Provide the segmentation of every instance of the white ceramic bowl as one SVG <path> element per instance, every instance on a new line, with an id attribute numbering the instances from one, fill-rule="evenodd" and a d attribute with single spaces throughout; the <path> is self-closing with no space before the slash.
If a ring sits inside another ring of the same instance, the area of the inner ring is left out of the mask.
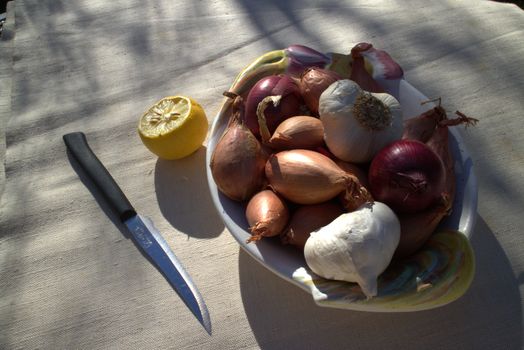
<path id="1" fill-rule="evenodd" d="M 303 257 L 302 253 L 290 246 L 284 246 L 274 239 L 263 239 L 256 243 L 245 243 L 250 236 L 245 215 L 245 205 L 231 200 L 220 193 L 213 179 L 209 165 L 213 151 L 226 127 L 229 115 L 226 115 L 229 102 L 225 99 L 221 110 L 216 117 L 212 126 L 211 133 L 207 148 L 207 176 L 212 198 L 217 209 L 227 228 L 243 249 L 257 261 L 280 277 L 311 293 L 311 287 L 293 277 L 299 269 L 307 266 Z M 473 231 L 477 215 L 477 183 L 471 158 L 465 148 L 459 133 L 451 127 L 450 148 L 455 160 L 455 170 L 457 182 L 457 189 L 453 207 L 452 214 L 444 219 L 440 227 L 461 231 L 469 238 Z M 402 107 L 403 116 L 405 119 L 414 117 L 427 110 L 433 108 L 433 104 L 420 104 L 429 99 L 406 81 L 402 80 L 379 81 L 386 90 L 398 99 Z M 350 303 L 342 307 L 349 309 L 368 310 L 365 306 L 353 307 Z M 369 311 L 382 311 L 379 309 L 369 308 Z"/>

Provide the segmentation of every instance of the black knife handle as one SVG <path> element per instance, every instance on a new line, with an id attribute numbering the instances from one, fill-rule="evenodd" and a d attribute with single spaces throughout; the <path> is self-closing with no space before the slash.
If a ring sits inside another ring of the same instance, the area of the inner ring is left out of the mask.
<path id="1" fill-rule="evenodd" d="M 123 222 L 136 214 L 136 212 L 116 182 L 104 166 L 89 147 L 85 134 L 81 132 L 73 132 L 62 136 L 66 146 L 85 172 L 99 189 L 108 203 Z"/>

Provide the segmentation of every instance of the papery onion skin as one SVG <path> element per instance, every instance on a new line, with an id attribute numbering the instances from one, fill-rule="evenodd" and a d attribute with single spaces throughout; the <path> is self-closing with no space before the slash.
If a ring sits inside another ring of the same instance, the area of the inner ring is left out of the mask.
<path id="1" fill-rule="evenodd" d="M 246 242 L 258 241 L 263 237 L 271 237 L 279 235 L 283 231 L 289 220 L 289 212 L 286 202 L 271 190 L 264 190 L 254 195 L 249 201 L 246 208 L 246 218 L 248 222 L 250 231 L 252 235 Z"/>
<path id="2" fill-rule="evenodd" d="M 271 187 L 285 198 L 297 204 L 317 204 L 330 200 L 342 192 L 345 192 L 345 197 L 351 207 L 357 207 L 370 200 L 370 195 L 360 184 L 357 178 L 348 174 L 338 167 L 335 162 L 322 154 L 314 151 L 301 149 L 284 151 L 272 154 L 266 164 L 265 173 Z"/>
<path id="3" fill-rule="evenodd" d="M 439 101 L 439 105 L 423 113 L 416 117 L 408 119 L 404 121 L 404 127 L 402 139 L 406 139 L 417 140 L 426 143 L 435 133 L 438 127 L 447 127 L 459 125 L 471 126 L 476 124 L 478 120 L 467 116 L 458 111 L 456 113 L 459 117 L 452 118 L 448 118 L 447 114 L 444 108 L 440 106 L 440 99 L 436 99 Z M 435 100 L 430 100 L 428 102 L 432 102 Z"/>
<path id="4" fill-rule="evenodd" d="M 445 110 L 441 107 L 437 107 L 423 113 L 416 117 L 405 120 L 403 124 L 404 124 L 402 139 L 417 140 L 421 142 L 426 143 L 433 134 L 439 122 L 446 119 L 446 114 Z"/>
<path id="5" fill-rule="evenodd" d="M 233 110 L 229 125 L 217 144 L 212 155 L 210 166 L 213 178 L 220 192 L 229 198 L 236 201 L 244 201 L 250 198 L 255 193 L 260 190 L 265 181 L 264 169 L 268 154 L 250 130 L 245 127 L 242 120 L 243 105 L 242 98 L 238 96 L 233 103 Z"/>
<path id="6" fill-rule="evenodd" d="M 324 129 L 321 121 L 317 118 L 309 116 L 295 116 L 287 119 L 280 123 L 268 142 L 268 144 L 271 148 L 279 150 L 290 149 L 312 149 L 323 146 Z"/>
<path id="7" fill-rule="evenodd" d="M 367 171 L 363 169 L 363 165 L 357 165 L 337 159 L 335 159 L 336 164 L 343 170 L 347 173 L 357 178 L 362 187 L 369 191 L 369 187 Z M 338 195 L 340 203 L 349 211 L 352 211 L 359 208 L 355 206 L 350 203 L 346 201 L 346 197 L 344 194 Z M 370 195 L 370 202 L 372 199 Z"/>
<path id="8" fill-rule="evenodd" d="M 443 162 L 445 170 L 445 179 L 444 192 L 448 199 L 447 203 L 448 205 L 446 209 L 447 212 L 451 211 L 451 206 L 455 196 L 456 188 L 456 182 L 453 157 L 449 149 L 449 131 L 447 126 L 438 126 L 432 136 L 428 140 L 426 144 L 429 148 L 435 152 Z"/>
<path id="9" fill-rule="evenodd" d="M 305 68 L 312 67 L 312 66 L 319 67 L 324 67 L 331 62 L 331 58 L 325 54 L 306 46 L 296 44 L 292 45 L 285 49 L 286 56 L 288 57 L 288 65 L 286 71 L 289 74 L 294 77 L 299 77 Z"/>
<path id="10" fill-rule="evenodd" d="M 408 140 L 401 140 L 393 143 L 381 150 L 374 158 L 370 165 L 368 177 L 371 192 L 375 200 L 383 202 L 388 205 L 397 213 L 413 213 L 422 211 L 432 205 L 441 197 L 445 184 L 445 172 L 444 165 L 439 156 L 426 145 L 418 141 Z"/>
<path id="11" fill-rule="evenodd" d="M 269 96 L 282 96 L 277 106 L 272 105 L 268 105 L 264 112 L 268 128 L 271 133 L 275 130 L 278 124 L 283 120 L 292 116 L 300 115 L 301 98 L 298 86 L 292 78 L 286 75 L 271 75 L 263 78 L 256 83 L 250 91 L 246 99 L 245 110 L 245 124 L 253 133 L 257 138 L 260 136 L 257 112 L 257 108 L 260 102 L 265 98 Z"/>
<path id="12" fill-rule="evenodd" d="M 364 58 L 360 52 L 368 50 L 373 46 L 368 43 L 360 43 L 351 48 L 351 55 L 353 60 L 351 72 L 350 79 L 354 81 L 364 90 L 370 92 L 379 93 L 386 92 L 382 87 L 372 76 L 365 68 L 365 63 Z"/>
<path id="13" fill-rule="evenodd" d="M 323 91 L 334 82 L 343 78 L 339 74 L 333 71 L 316 67 L 312 67 L 305 70 L 301 76 L 299 84 L 300 92 L 308 109 L 314 114 L 318 116 L 319 99 Z"/>
<path id="14" fill-rule="evenodd" d="M 340 205 L 333 201 L 324 202 L 324 203 L 300 206 L 292 214 L 288 225 L 281 235 L 282 244 L 288 244 L 293 245 L 299 248 L 303 248 L 310 235 L 310 233 L 328 224 L 343 213 L 345 212 Z"/>

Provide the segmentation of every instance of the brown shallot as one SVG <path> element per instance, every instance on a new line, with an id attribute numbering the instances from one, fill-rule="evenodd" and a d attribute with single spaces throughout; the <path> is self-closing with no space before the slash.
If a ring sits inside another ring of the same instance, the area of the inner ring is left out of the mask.
<path id="1" fill-rule="evenodd" d="M 444 191 L 449 200 L 447 211 L 451 210 L 451 206 L 454 199 L 455 194 L 456 182 L 454 170 L 454 162 L 453 157 L 449 149 L 449 131 L 447 126 L 438 126 L 433 134 L 425 144 L 436 153 L 440 157 L 443 162 L 445 171 L 445 180 Z"/>
<path id="2" fill-rule="evenodd" d="M 425 101 L 421 104 L 438 101 L 438 106 L 435 107 L 423 113 L 416 117 L 405 120 L 403 124 L 403 132 L 402 139 L 408 139 L 420 141 L 426 143 L 434 133 L 438 126 L 448 127 L 463 124 L 467 127 L 468 126 L 475 125 L 478 121 L 477 119 L 468 117 L 458 111 L 455 113 L 459 116 L 452 119 L 448 118 L 445 110 L 441 105 L 441 99 L 439 98 L 433 100 Z"/>
<path id="3" fill-rule="evenodd" d="M 332 200 L 327 202 L 310 205 L 304 205 L 297 208 L 292 214 L 288 225 L 281 235 L 281 239 L 284 244 L 289 244 L 301 248 L 303 248 L 310 235 L 310 233 L 330 223 L 339 216 L 345 212 L 340 205 Z"/>
<path id="4" fill-rule="evenodd" d="M 341 76 L 337 73 L 333 71 L 317 67 L 310 67 L 303 71 L 298 84 L 301 94 L 307 107 L 313 114 L 318 115 L 319 98 L 323 91 L 334 82 L 341 79 Z"/>
<path id="5" fill-rule="evenodd" d="M 309 150 L 289 150 L 272 154 L 266 164 L 265 173 L 271 187 L 278 193 L 292 202 L 299 204 L 318 204 L 329 200 L 343 192 L 348 211 L 357 208 L 367 202 L 372 201 L 371 195 L 360 183 L 356 177 L 345 172 L 331 159 L 317 152 Z"/>
<path id="6" fill-rule="evenodd" d="M 283 150 L 286 149 L 314 149 L 323 146 L 324 142 L 324 129 L 321 121 L 317 118 L 309 116 L 295 116 L 285 120 L 279 124 L 275 131 L 269 140 L 265 140 L 264 137 L 265 133 L 262 133 L 263 142 L 273 149 Z M 261 131 L 265 126 L 261 126 Z"/>
<path id="7" fill-rule="evenodd" d="M 446 195 L 443 195 L 440 202 L 421 212 L 413 214 L 402 214 L 398 216 L 401 228 L 400 240 L 395 253 L 395 257 L 402 258 L 410 256 L 423 246 L 435 230 L 442 219 L 448 212 L 452 202 Z"/>
<path id="8" fill-rule="evenodd" d="M 265 180 L 264 173 L 264 169 L 267 158 L 267 154 L 260 143 L 248 128 L 243 124 L 243 111 L 244 109 L 242 97 L 226 92 L 225 95 L 234 99 L 232 106 L 232 115 L 228 125 L 227 129 L 217 144 L 211 159 L 210 166 L 213 178 L 219 190 L 229 198 L 238 201 L 244 201 L 252 197 L 263 185 Z"/>
<path id="9" fill-rule="evenodd" d="M 271 190 L 263 190 L 253 196 L 248 202 L 246 210 L 246 216 L 249 226 L 249 230 L 252 235 L 246 242 L 258 241 L 263 237 L 271 237 L 279 235 L 283 230 L 287 224 L 289 219 L 289 211 L 285 202 L 276 194 Z"/>

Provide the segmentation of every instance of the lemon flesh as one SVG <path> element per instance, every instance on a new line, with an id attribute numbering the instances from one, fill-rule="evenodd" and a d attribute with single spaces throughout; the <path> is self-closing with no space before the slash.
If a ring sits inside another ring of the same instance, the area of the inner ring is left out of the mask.
<path id="1" fill-rule="evenodd" d="M 141 139 L 145 146 L 153 153 L 161 158 L 171 160 L 183 158 L 195 152 L 202 144 L 206 137 L 208 129 L 208 123 L 206 115 L 202 107 L 195 101 L 189 97 L 181 96 L 172 96 L 163 98 L 146 111 L 139 121 L 138 130 Z"/>

